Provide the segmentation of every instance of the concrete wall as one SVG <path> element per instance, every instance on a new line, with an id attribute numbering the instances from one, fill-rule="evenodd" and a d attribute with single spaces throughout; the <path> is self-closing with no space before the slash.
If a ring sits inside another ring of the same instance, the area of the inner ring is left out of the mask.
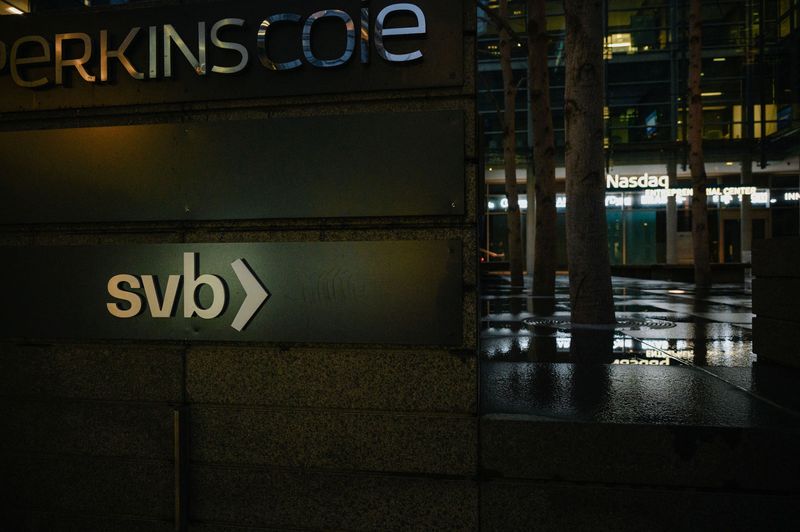
<path id="1" fill-rule="evenodd" d="M 17 225 L 0 227 L 0 246 L 101 245 L 116 244 L 435 240 L 458 239 L 463 243 L 463 308 L 451 309 L 463 317 L 463 339 L 458 346 L 334 345 L 249 343 L 67 342 L 36 338 L 0 342 L 0 501 L 5 529 L 55 531 L 167 531 L 182 523 L 190 530 L 211 531 L 305 528 L 370 529 L 474 529 L 478 527 L 477 296 L 476 178 L 478 157 L 475 109 L 474 30 L 467 30 L 464 37 L 466 79 L 463 88 L 311 98 L 290 98 L 20 114 L 0 116 L 0 130 L 228 120 L 378 112 L 462 110 L 467 118 L 465 187 L 467 203 L 466 216 L 209 222 Z M 468 28 L 475 28 L 473 3 L 458 1 Z"/>

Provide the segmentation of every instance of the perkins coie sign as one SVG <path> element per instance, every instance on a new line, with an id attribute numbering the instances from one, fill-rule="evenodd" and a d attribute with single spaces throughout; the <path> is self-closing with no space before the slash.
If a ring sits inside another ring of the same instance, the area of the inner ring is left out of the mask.
<path id="1" fill-rule="evenodd" d="M 144 28 L 137 26 L 130 29 L 119 44 L 110 43 L 109 30 L 103 29 L 95 36 L 82 32 L 58 33 L 51 40 L 41 35 L 26 35 L 16 40 L 6 53 L 6 43 L 0 41 L 0 70 L 8 64 L 11 78 L 19 87 L 34 88 L 50 84 L 63 85 L 65 69 L 73 69 L 85 83 L 109 82 L 109 62 L 118 61 L 132 79 L 140 80 L 172 77 L 173 56 L 181 56 L 199 76 L 211 74 L 233 75 L 245 69 L 250 63 L 250 48 L 241 42 L 223 39 L 221 35 L 245 28 L 247 20 L 233 17 L 220 19 L 212 23 L 201 20 L 196 23 L 197 48 L 191 49 L 173 24 L 166 24 Z M 330 68 L 344 65 L 353 58 L 356 47 L 356 23 L 347 12 L 339 9 L 326 9 L 304 16 L 295 12 L 274 14 L 267 17 L 260 23 L 254 43 L 261 66 L 274 71 L 291 70 L 301 67 L 304 61 L 317 68 Z M 370 25 L 369 7 L 363 7 L 358 27 L 359 61 L 365 64 L 370 62 L 370 49 L 373 39 L 377 55 L 387 62 L 408 62 L 422 59 L 424 53 L 419 49 L 404 53 L 392 53 L 387 47 L 385 40 L 390 37 L 409 36 L 424 36 L 427 30 L 425 14 L 416 4 L 396 3 L 383 8 L 377 16 L 373 29 Z M 323 60 L 314 50 L 314 27 L 327 19 L 341 22 L 343 48 L 339 57 Z M 303 56 L 289 61 L 276 61 L 269 52 L 269 41 L 277 24 L 295 25 L 295 38 L 302 43 Z M 147 41 L 148 57 L 146 65 L 136 66 L 126 54 L 137 39 Z M 396 13 L 410 13 L 416 21 L 412 26 L 385 28 L 386 20 Z M 229 50 L 234 61 L 221 60 L 222 64 L 208 64 L 208 46 L 221 50 Z M 46 65 L 53 70 L 53 75 L 28 80 L 24 71 L 32 65 Z M 64 56 L 67 44 L 78 45 L 79 55 Z M 93 50 L 99 47 L 99 53 L 96 58 Z M 91 67 L 99 76 L 90 72 Z"/>
<path id="2" fill-rule="evenodd" d="M 281 0 L 269 2 L 232 2 L 68 14 L 3 17 L 0 21 L 0 97 L 0 110 L 22 110 L 27 105 L 38 109 L 52 107 L 77 107 L 176 100 L 211 99 L 395 88 L 457 85 L 463 81 L 462 21 L 451 13 L 438 1 L 397 2 L 384 0 L 315 0 L 300 2 Z"/>

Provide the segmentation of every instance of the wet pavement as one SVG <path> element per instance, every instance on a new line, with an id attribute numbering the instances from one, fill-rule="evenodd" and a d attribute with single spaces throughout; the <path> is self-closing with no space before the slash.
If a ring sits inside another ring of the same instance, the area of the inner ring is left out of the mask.
<path id="1" fill-rule="evenodd" d="M 481 401 L 483 414 L 523 414 L 561 420 L 679 425 L 728 426 L 800 426 L 800 372 L 759 363 L 752 351 L 752 297 L 744 285 L 716 285 L 709 294 L 696 294 L 692 284 L 614 278 L 614 292 L 618 320 L 627 322 L 612 330 L 589 331 L 570 328 L 567 278 L 559 276 L 555 303 L 532 297 L 530 286 L 512 290 L 506 277 L 490 276 L 483 279 L 481 297 Z"/>

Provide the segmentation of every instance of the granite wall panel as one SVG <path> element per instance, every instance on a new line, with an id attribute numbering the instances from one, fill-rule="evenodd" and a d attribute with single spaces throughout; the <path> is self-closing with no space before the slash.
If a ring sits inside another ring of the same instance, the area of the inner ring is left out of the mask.
<path id="1" fill-rule="evenodd" d="M 197 524 L 207 522 L 214 524 L 242 524 L 246 526 L 286 529 L 301 523 L 307 529 L 363 530 L 476 530 L 478 525 L 478 484 L 470 480 L 353 474 L 289 469 L 245 469 L 196 467 L 192 479 L 191 521 Z"/>
<path id="2" fill-rule="evenodd" d="M 168 529 L 207 531 L 334 528 L 359 530 L 426 529 L 476 530 L 478 526 L 477 232 L 478 210 L 478 125 L 475 106 L 475 5 L 471 0 L 436 3 L 436 13 L 453 10 L 462 49 L 449 55 L 463 58 L 463 78 L 433 87 L 317 94 L 282 92 L 278 97 L 228 97 L 217 101 L 155 102 L 141 105 L 68 109 L 63 98 L 32 111 L 1 114 L 0 132 L 140 125 L 258 121 L 346 117 L 408 113 L 463 117 L 463 181 L 454 212 L 400 214 L 371 207 L 356 217 L 347 211 L 320 218 L 271 217 L 235 220 L 235 215 L 142 221 L 140 215 L 103 224 L 45 217 L 46 224 L 11 218 L 0 226 L 0 245 L 16 247 L 295 242 L 457 240 L 461 247 L 461 272 L 456 272 L 463 294 L 461 304 L 447 311 L 461 319 L 463 335 L 448 345 L 331 344 L 308 342 L 147 341 L 135 337 L 112 341 L 91 339 L 47 340 L 47 336 L 0 340 L 0 422 L 5 440 L 0 446 L 0 508 L 14 531 L 159 531 Z M 341 146 L 358 165 L 358 146 Z M 174 411 L 181 412 L 181 423 L 174 424 Z M 182 446 L 173 447 L 177 428 Z M 55 279 L 59 270 L 57 259 L 52 264 Z"/>

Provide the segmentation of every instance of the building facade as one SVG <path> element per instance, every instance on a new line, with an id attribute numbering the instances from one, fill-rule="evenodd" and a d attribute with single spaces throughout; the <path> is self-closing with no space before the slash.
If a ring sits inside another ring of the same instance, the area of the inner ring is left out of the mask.
<path id="1" fill-rule="evenodd" d="M 709 178 L 709 217 L 711 256 L 718 263 L 749 262 L 751 239 L 795 235 L 800 231 L 800 71 L 798 0 L 703 1 L 703 97 L 706 167 Z M 606 84 L 605 89 L 607 198 L 610 256 L 614 265 L 639 265 L 692 262 L 690 196 L 691 181 L 688 168 L 687 123 L 687 40 L 688 0 L 606 0 Z M 485 135 L 487 215 L 485 219 L 483 261 L 502 261 L 507 247 L 504 210 L 504 173 L 502 169 L 502 86 L 496 28 L 485 14 L 479 25 L 479 75 L 480 111 Z M 564 21 L 563 2 L 549 1 L 547 7 L 552 105 L 556 132 L 558 198 L 559 264 L 566 267 L 564 211 Z M 523 217 L 527 217 L 525 185 L 530 149 L 529 107 L 526 86 L 527 52 L 524 41 L 513 47 L 513 66 L 520 89 L 517 100 L 517 174 Z M 525 1 L 511 2 L 512 26 L 524 40 L 526 19 Z"/>

